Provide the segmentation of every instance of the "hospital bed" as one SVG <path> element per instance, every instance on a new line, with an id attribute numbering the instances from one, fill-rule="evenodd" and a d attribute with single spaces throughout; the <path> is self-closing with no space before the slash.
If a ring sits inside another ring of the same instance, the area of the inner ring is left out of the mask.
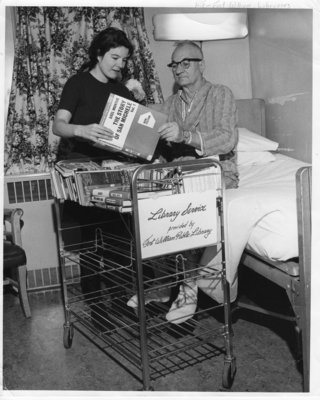
<path id="1" fill-rule="evenodd" d="M 238 268 L 249 268 L 285 290 L 293 310 L 293 314 L 289 315 L 270 311 L 236 299 L 234 309 L 244 308 L 281 318 L 295 321 L 300 343 L 303 369 L 303 390 L 309 392 L 310 338 L 310 280 L 311 258 L 311 166 L 305 163 L 277 152 L 274 142 L 263 139 L 265 135 L 265 108 L 264 101 L 259 99 L 237 100 L 239 119 L 238 165 L 240 176 L 239 192 L 233 191 L 228 195 L 228 221 L 231 265 L 237 266 L 230 274 L 230 281 L 237 276 L 239 255 L 242 252 Z M 251 135 L 256 142 L 251 148 L 246 146 L 250 141 Z M 242 241 L 238 246 L 233 244 Z"/>

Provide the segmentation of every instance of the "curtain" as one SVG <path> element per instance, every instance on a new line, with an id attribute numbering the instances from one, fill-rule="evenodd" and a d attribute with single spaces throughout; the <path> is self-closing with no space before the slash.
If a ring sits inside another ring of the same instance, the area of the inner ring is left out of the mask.
<path id="1" fill-rule="evenodd" d="M 145 26 L 143 8 L 114 7 L 110 8 L 84 7 L 16 7 L 16 14 L 17 21 L 13 81 L 10 97 L 4 148 L 5 174 L 12 174 L 27 172 L 47 171 L 51 164 L 55 160 L 60 139 L 52 134 L 52 122 L 58 106 L 62 89 L 67 79 L 75 73 L 86 59 L 89 46 L 94 35 L 100 31 L 110 26 L 117 27 L 125 31 L 134 46 L 134 53 L 132 58 L 128 63 L 126 78 L 136 79 L 141 83 L 146 95 L 146 102 L 151 103 L 159 103 L 163 101 L 159 79 L 156 72 L 154 63 Z"/>

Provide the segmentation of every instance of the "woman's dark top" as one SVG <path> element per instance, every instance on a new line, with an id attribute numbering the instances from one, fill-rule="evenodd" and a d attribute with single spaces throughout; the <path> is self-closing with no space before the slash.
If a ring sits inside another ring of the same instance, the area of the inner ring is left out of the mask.
<path id="1" fill-rule="evenodd" d="M 113 93 L 129 99 L 134 100 L 130 91 L 122 84 L 116 81 L 110 80 L 106 83 L 101 82 L 92 76 L 90 72 L 82 72 L 71 77 L 66 83 L 63 89 L 58 109 L 63 109 L 68 111 L 73 115 L 69 123 L 79 125 L 88 125 L 94 123 L 99 123 L 105 106 L 110 94 Z M 74 137 L 72 138 L 61 138 L 58 153 L 58 159 L 77 158 L 90 157 L 88 158 L 101 157 L 106 159 L 111 158 L 115 158 L 115 153 L 109 152 L 105 150 L 94 147 L 91 142 L 78 138 Z"/>

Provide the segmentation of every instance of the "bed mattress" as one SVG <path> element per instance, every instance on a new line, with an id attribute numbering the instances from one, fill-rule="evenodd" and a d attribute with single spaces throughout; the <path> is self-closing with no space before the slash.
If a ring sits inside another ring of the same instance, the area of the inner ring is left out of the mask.
<path id="1" fill-rule="evenodd" d="M 237 271 L 243 251 L 247 248 L 262 256 L 273 260 L 284 261 L 298 256 L 298 242 L 296 196 L 296 185 L 295 178 L 296 172 L 299 168 L 308 164 L 281 154 L 275 154 L 273 161 L 256 165 L 249 165 L 239 166 L 240 181 L 239 188 L 226 190 L 225 200 L 225 210 L 226 222 L 225 226 L 226 246 L 226 276 L 231 285 L 231 300 L 234 300 L 237 292 Z M 215 264 L 219 255 L 216 246 L 206 248 L 201 260 L 201 265 L 209 267 Z M 222 298 L 221 294 L 211 283 L 203 281 L 198 285 L 219 302 Z"/>
<path id="2" fill-rule="evenodd" d="M 274 161 L 266 164 L 240 167 L 240 190 L 254 197 L 259 204 L 262 201 L 269 204 L 266 212 L 262 211 L 261 218 L 258 218 L 250 234 L 246 247 L 251 250 L 262 256 L 273 260 L 284 261 L 298 256 L 297 210 L 296 201 L 296 186 L 295 175 L 297 170 L 306 164 L 300 161 L 277 153 Z"/>
<path id="3" fill-rule="evenodd" d="M 296 186 L 295 177 L 297 169 L 308 164 L 281 154 L 276 154 L 274 161 L 258 165 L 239 166 L 240 181 L 239 188 L 226 191 L 227 217 L 227 236 L 228 240 L 227 247 L 229 258 L 229 281 L 233 280 L 244 249 L 249 249 L 266 258 L 279 261 L 284 261 L 298 256 L 297 208 L 296 203 Z"/>

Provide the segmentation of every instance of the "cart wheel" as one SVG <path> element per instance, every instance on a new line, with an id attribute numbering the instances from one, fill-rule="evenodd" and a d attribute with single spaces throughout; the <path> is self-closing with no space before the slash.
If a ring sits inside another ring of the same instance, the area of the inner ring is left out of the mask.
<path id="1" fill-rule="evenodd" d="M 67 349 L 71 348 L 72 344 L 73 337 L 74 333 L 74 330 L 72 325 L 66 326 L 68 325 L 64 325 L 63 343 L 65 348 Z"/>
<path id="2" fill-rule="evenodd" d="M 223 387 L 227 389 L 231 388 L 231 387 L 233 383 L 236 372 L 236 362 L 234 358 L 231 362 L 229 361 L 225 361 L 224 365 L 222 383 Z"/>

